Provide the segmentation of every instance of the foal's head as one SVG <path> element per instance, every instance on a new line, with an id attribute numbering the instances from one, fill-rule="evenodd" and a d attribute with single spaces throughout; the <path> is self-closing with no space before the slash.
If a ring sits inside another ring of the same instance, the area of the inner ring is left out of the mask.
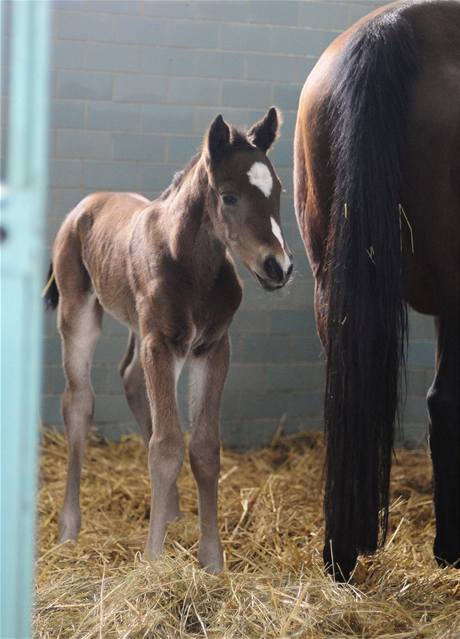
<path id="1" fill-rule="evenodd" d="M 206 136 L 204 150 L 209 181 L 211 186 L 214 205 L 212 214 L 214 225 L 219 236 L 232 251 L 237 254 L 249 270 L 254 274 L 265 289 L 274 290 L 285 285 L 292 273 L 292 255 L 283 237 L 280 225 L 280 206 L 281 184 L 266 154 L 277 138 L 280 125 L 280 117 L 277 110 L 272 106 L 262 120 L 253 125 L 246 134 L 228 126 L 220 114 L 212 123 Z"/>

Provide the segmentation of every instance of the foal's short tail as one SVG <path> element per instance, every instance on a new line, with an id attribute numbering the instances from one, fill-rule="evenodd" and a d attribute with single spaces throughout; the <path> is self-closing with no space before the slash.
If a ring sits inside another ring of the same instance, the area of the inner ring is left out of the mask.
<path id="1" fill-rule="evenodd" d="M 44 288 L 42 292 L 42 298 L 44 299 L 45 309 L 55 310 L 58 304 L 59 300 L 59 290 L 58 290 L 54 273 L 53 265 L 51 261 L 48 273 L 48 278 Z"/>
<path id="2" fill-rule="evenodd" d="M 398 412 L 401 367 L 405 362 L 407 331 L 407 312 L 402 290 L 401 205 L 402 156 L 404 148 L 409 85 L 416 72 L 415 46 L 411 26 L 404 16 L 393 12 L 393 20 L 386 13 L 367 24 L 354 35 L 342 54 L 330 108 L 332 165 L 335 173 L 335 188 L 332 205 L 327 267 L 328 281 L 327 371 L 325 407 L 326 438 L 327 442 L 325 507 L 326 529 L 325 561 L 346 573 L 352 569 L 359 553 L 371 553 L 384 542 L 388 523 L 389 483 L 394 427 Z"/>

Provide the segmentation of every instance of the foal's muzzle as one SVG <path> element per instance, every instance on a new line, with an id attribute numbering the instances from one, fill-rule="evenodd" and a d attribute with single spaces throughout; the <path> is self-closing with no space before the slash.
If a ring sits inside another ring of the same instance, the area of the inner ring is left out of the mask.
<path id="1" fill-rule="evenodd" d="M 256 273 L 259 282 L 265 290 L 272 291 L 283 287 L 288 281 L 293 271 L 292 257 L 285 271 L 282 266 L 276 258 L 270 255 L 263 261 L 263 269 L 264 275 L 262 276 Z"/>

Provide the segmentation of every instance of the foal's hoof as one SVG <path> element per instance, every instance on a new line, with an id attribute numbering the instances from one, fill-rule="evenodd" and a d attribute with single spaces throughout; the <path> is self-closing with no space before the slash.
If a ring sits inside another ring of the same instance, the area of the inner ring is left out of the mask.
<path id="1" fill-rule="evenodd" d="M 74 529 L 74 527 L 64 525 L 60 527 L 58 538 L 58 543 L 60 544 L 64 543 L 68 541 L 72 541 L 76 542 L 78 538 L 79 531 Z"/>
<path id="2" fill-rule="evenodd" d="M 323 559 L 326 570 L 332 576 L 336 582 L 343 583 L 348 582 L 356 565 L 357 558 L 357 554 L 352 551 L 346 552 L 335 548 L 331 553 L 331 548 L 329 544 L 326 544 L 323 549 Z"/>
<path id="3" fill-rule="evenodd" d="M 150 548 L 146 545 L 143 555 L 144 560 L 149 561 L 156 561 L 161 558 L 161 557 L 163 553 L 163 548 L 159 549 L 155 548 Z"/>
<path id="4" fill-rule="evenodd" d="M 223 554 L 220 548 L 209 551 L 200 548 L 198 554 L 199 563 L 203 567 L 205 571 L 211 574 L 217 575 L 222 571 L 223 567 Z"/>
<path id="5" fill-rule="evenodd" d="M 71 517 L 61 514 L 59 518 L 59 526 L 58 543 L 63 543 L 69 541 L 77 541 L 80 530 L 80 518 Z"/>

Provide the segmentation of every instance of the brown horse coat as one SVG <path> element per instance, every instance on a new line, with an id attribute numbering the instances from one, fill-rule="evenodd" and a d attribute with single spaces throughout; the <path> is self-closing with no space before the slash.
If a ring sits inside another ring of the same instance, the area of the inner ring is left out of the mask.
<path id="1" fill-rule="evenodd" d="M 359 552 L 370 553 L 384 540 L 387 522 L 389 475 L 398 390 L 398 369 L 403 360 L 407 323 L 405 303 L 436 318 L 438 338 L 435 379 L 428 395 L 437 530 L 434 551 L 440 564 L 459 562 L 460 552 L 460 2 L 453 0 L 396 2 L 370 14 L 334 41 L 322 56 L 305 83 L 299 103 L 294 146 L 294 182 L 296 215 L 315 278 L 315 307 L 318 332 L 326 349 L 328 366 L 325 416 L 327 437 L 326 526 L 325 562 L 347 578 Z"/>

